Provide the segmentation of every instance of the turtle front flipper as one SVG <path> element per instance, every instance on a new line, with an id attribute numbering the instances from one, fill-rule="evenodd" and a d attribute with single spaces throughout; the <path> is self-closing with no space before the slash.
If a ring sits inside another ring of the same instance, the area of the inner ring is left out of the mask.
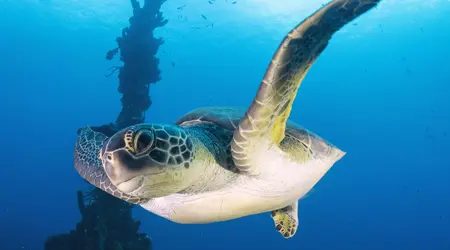
<path id="1" fill-rule="evenodd" d="M 80 175 L 91 184 L 116 197 L 123 200 L 136 204 L 144 203 L 149 200 L 139 197 L 131 196 L 118 190 L 110 181 L 105 172 L 102 166 L 102 163 L 99 157 L 101 148 L 104 140 L 108 138 L 104 134 L 94 131 L 89 127 L 85 127 L 81 129 L 77 138 L 74 153 L 74 164 L 75 168 Z"/>
<path id="2" fill-rule="evenodd" d="M 252 164 L 253 157 L 261 148 L 261 138 L 267 139 L 278 146 L 285 136 L 285 128 L 296 94 L 301 83 L 311 66 L 326 47 L 333 34 L 345 25 L 378 4 L 382 0 L 334 0 L 317 11 L 288 33 L 276 51 L 260 85 L 257 94 L 234 134 L 232 145 L 232 154 L 234 162 L 241 171 L 253 175 L 260 174 L 257 164 Z"/>
<path id="3" fill-rule="evenodd" d="M 294 236 L 297 230 L 298 224 L 298 202 L 295 202 L 295 203 L 284 208 L 272 211 L 271 216 L 274 221 L 276 230 L 285 238 L 290 238 Z"/>

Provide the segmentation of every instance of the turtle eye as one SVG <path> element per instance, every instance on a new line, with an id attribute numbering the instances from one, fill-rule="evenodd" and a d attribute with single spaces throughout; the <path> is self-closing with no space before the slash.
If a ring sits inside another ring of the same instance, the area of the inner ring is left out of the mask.
<path id="1" fill-rule="evenodd" d="M 145 129 L 145 130 L 138 131 L 135 136 L 133 145 L 137 156 L 138 155 L 139 155 L 147 153 L 152 147 L 154 143 L 154 137 L 153 132 L 154 131 Z"/>

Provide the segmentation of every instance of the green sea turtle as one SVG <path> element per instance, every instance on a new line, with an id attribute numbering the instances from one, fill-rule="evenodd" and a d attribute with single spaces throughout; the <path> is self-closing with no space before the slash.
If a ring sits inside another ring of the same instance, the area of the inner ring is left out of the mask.
<path id="1" fill-rule="evenodd" d="M 277 231 L 286 238 L 293 237 L 298 227 L 298 200 L 304 196 L 345 153 L 318 136 L 288 120 L 294 100 L 301 82 L 313 63 L 325 48 L 334 33 L 346 24 L 377 5 L 382 0 L 335 0 L 322 7 L 287 34 L 272 59 L 253 101 L 247 110 L 222 107 L 199 108 L 186 114 L 174 124 L 140 124 L 118 131 L 109 137 L 88 127 L 82 128 L 77 139 L 74 158 L 75 167 L 82 177 L 94 185 L 119 198 L 140 205 L 153 213 L 178 223 L 208 223 L 228 220 L 270 211 Z"/>

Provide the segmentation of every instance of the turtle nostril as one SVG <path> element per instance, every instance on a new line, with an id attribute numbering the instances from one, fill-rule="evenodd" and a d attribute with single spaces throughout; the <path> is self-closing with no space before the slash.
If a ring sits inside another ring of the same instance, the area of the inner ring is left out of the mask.
<path id="1" fill-rule="evenodd" d="M 152 131 L 146 130 L 139 132 L 136 136 L 134 142 L 134 147 L 136 151 L 137 154 L 144 153 L 146 153 L 152 146 L 154 141 L 154 137 Z"/>

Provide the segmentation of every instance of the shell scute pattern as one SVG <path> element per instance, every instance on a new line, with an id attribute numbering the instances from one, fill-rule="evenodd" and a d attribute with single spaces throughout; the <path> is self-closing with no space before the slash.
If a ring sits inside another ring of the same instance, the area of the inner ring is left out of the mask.
<path id="1" fill-rule="evenodd" d="M 281 142 L 280 146 L 285 147 L 290 144 L 289 140 L 296 140 L 299 144 L 297 148 L 303 151 L 305 160 L 310 159 L 315 159 L 326 158 L 330 156 L 336 148 L 335 146 L 326 140 L 325 140 L 316 134 L 308 130 L 293 122 L 288 121 L 286 129 L 286 138 Z M 301 154 L 297 154 L 297 156 L 301 156 Z"/>
<path id="2" fill-rule="evenodd" d="M 191 123 L 208 122 L 213 123 L 231 131 L 234 131 L 237 127 L 241 119 L 245 113 L 245 109 L 241 108 L 233 107 L 204 107 L 193 110 L 185 115 L 174 123 L 181 126 L 185 126 Z"/>
<path id="3" fill-rule="evenodd" d="M 220 143 L 216 143 L 208 146 L 213 148 L 215 152 L 220 152 L 222 146 L 227 149 L 224 155 L 226 155 L 224 166 L 234 171 L 238 171 L 232 158 L 231 145 L 234 132 L 241 119 L 245 114 L 245 109 L 224 107 L 205 107 L 190 111 L 175 123 L 181 126 L 189 126 L 198 127 L 205 131 L 215 136 Z M 329 156 L 334 146 L 314 133 L 291 121 L 287 121 L 285 133 L 285 138 L 281 141 L 280 146 L 283 150 L 287 152 L 298 162 L 304 163 L 311 159 L 323 158 Z M 220 159 L 221 157 L 216 157 Z"/>
<path id="4" fill-rule="evenodd" d="M 238 119 L 232 119 L 232 116 L 227 116 L 221 117 L 222 113 L 218 113 L 212 112 L 205 116 L 203 112 L 194 113 L 198 110 L 196 110 L 180 119 L 177 124 L 187 129 L 191 133 L 195 134 L 196 137 L 208 137 L 210 140 L 203 140 L 218 164 L 227 170 L 238 173 L 238 171 L 232 159 L 231 152 L 231 144 L 234 128 L 233 124 L 238 124 Z M 192 147 L 191 142 L 186 143 L 187 147 Z"/>

